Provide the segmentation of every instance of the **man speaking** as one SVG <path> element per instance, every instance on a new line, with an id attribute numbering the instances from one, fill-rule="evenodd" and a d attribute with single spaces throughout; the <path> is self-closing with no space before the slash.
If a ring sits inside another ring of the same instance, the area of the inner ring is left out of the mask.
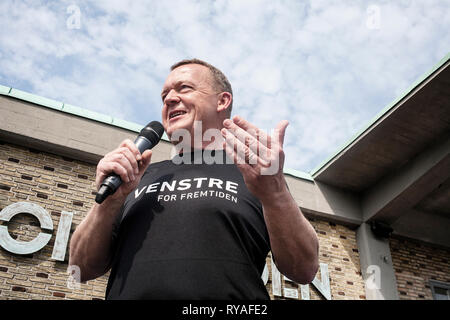
<path id="1" fill-rule="evenodd" d="M 312 281 L 318 269 L 318 239 L 312 226 L 303 215 L 289 191 L 283 174 L 284 153 L 282 147 L 288 121 L 280 121 L 271 137 L 239 116 L 230 119 L 232 104 L 232 89 L 226 77 L 220 70 L 201 60 L 193 59 L 180 61 L 172 67 L 162 89 L 162 122 L 166 133 L 174 144 L 182 140 L 183 149 L 176 153 L 173 159 L 151 164 L 152 150 L 145 150 L 142 155 L 131 140 L 124 140 L 118 148 L 105 155 L 97 165 L 96 182 L 98 187 L 107 176 L 113 173 L 121 177 L 122 183 L 115 193 L 106 198 L 101 204 L 95 203 L 75 232 L 71 238 L 69 266 L 78 265 L 82 282 L 101 276 L 111 268 L 105 299 L 270 299 L 261 277 L 266 257 L 270 250 L 279 271 L 292 280 L 305 285 Z M 212 131 L 218 132 L 214 139 L 195 140 L 198 124 L 201 124 L 201 137 Z"/>

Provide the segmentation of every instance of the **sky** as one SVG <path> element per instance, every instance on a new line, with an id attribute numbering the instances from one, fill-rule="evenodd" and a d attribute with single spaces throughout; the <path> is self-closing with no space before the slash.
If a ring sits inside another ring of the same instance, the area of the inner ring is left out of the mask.
<path id="1" fill-rule="evenodd" d="M 79 1 L 1 0 L 0 8 L 0 84 L 143 125 L 153 120 L 161 120 L 161 89 L 172 64 L 185 58 L 198 58 L 213 64 L 225 73 L 233 86 L 233 115 L 239 115 L 269 133 L 281 119 L 290 120 L 284 143 L 286 158 L 285 168 L 308 172 L 319 165 L 345 144 L 386 106 L 406 91 L 413 83 L 442 59 L 450 50 L 450 0 L 395 1 L 317 0 L 310 1 L 288 0 L 233 0 L 202 0 L 133 1 L 113 0 Z"/>

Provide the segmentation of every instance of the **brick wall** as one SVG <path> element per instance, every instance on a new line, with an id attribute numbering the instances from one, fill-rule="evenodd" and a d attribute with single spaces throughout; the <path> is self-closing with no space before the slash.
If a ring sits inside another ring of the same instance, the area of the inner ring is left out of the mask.
<path id="1" fill-rule="evenodd" d="M 365 299 L 365 290 L 360 268 L 359 254 L 356 241 L 356 232 L 347 227 L 330 222 L 323 221 L 318 219 L 309 218 L 319 238 L 319 262 L 327 264 L 330 281 L 331 296 L 332 300 L 354 300 Z M 298 296 L 301 297 L 299 285 L 285 280 L 282 278 L 282 297 L 274 296 L 272 290 L 272 280 L 270 277 L 266 286 L 272 299 L 287 299 L 283 294 L 283 288 L 293 288 L 298 290 Z M 310 300 L 321 300 L 325 299 L 314 286 L 310 283 Z M 267 264 L 269 267 L 269 274 L 271 274 L 270 264 L 270 255 L 267 259 Z M 320 280 L 320 271 L 318 277 Z"/>
<path id="2" fill-rule="evenodd" d="M 51 214 L 54 225 L 54 231 L 50 241 L 42 250 L 30 255 L 17 255 L 0 248 L 0 299 L 103 299 L 108 275 L 104 276 L 81 285 L 79 289 L 69 289 L 67 283 L 68 279 L 67 266 L 69 253 L 67 248 L 65 262 L 59 262 L 50 259 L 52 252 L 61 211 L 73 211 L 72 233 L 85 216 L 94 201 L 95 188 L 94 184 L 95 166 L 90 164 L 0 142 L 0 210 L 14 202 L 23 201 L 33 202 L 41 206 Z M 320 262 L 328 264 L 332 299 L 364 299 L 364 284 L 361 276 L 358 253 L 354 231 L 344 226 L 315 219 L 310 219 L 318 235 L 320 243 Z M 30 241 L 41 231 L 38 220 L 30 215 L 18 214 L 8 224 L 8 230 L 12 237 L 22 241 Z M 325 298 L 310 284 L 310 299 L 324 299 Z M 287 288 L 299 289 L 299 285 L 286 281 L 282 277 L 282 289 Z M 284 299 L 285 297 L 274 297 L 272 293 L 272 281 L 270 276 L 266 286 L 273 299 Z M 271 274 L 270 255 L 267 259 L 269 274 Z"/>
<path id="3" fill-rule="evenodd" d="M 433 299 L 431 289 L 429 285 L 429 280 L 436 280 L 448 283 L 450 284 L 450 248 L 438 247 L 414 240 L 399 238 L 390 238 L 391 253 L 394 266 L 398 289 L 399 298 L 403 300 L 428 300 Z"/>
<path id="4" fill-rule="evenodd" d="M 69 289 L 67 284 L 68 276 L 67 270 L 68 256 L 68 249 L 64 263 L 50 259 L 52 252 L 61 211 L 69 211 L 73 213 L 71 233 L 81 221 L 89 209 L 93 201 L 95 166 L 74 160 L 3 143 L 0 146 L 0 209 L 19 201 L 24 201 L 36 203 L 45 209 L 51 214 L 54 226 L 52 238 L 46 246 L 38 252 L 28 255 L 19 255 L 13 254 L 1 248 L 0 253 L 0 299 L 82 299 L 103 298 L 107 279 L 107 275 L 80 285 L 79 290 Z M 18 214 L 8 224 L 8 230 L 13 238 L 23 241 L 29 241 L 41 231 L 38 220 L 29 214 Z"/>

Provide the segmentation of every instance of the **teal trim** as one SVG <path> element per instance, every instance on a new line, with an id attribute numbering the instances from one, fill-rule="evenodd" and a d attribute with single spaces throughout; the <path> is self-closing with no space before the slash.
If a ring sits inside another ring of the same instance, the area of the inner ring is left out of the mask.
<path id="1" fill-rule="evenodd" d="M 11 89 L 12 88 L 0 85 L 0 94 L 3 95 L 8 95 L 10 93 Z"/>
<path id="2" fill-rule="evenodd" d="M 120 119 L 114 118 L 113 119 L 111 124 L 115 126 L 119 127 L 132 131 L 136 132 L 140 132 L 140 131 L 144 126 L 135 123 Z"/>
<path id="3" fill-rule="evenodd" d="M 112 118 L 112 125 L 126 129 L 132 131 L 139 133 L 142 129 L 144 126 L 145 125 L 140 125 L 135 123 L 120 119 L 114 118 Z M 165 132 L 164 133 L 162 137 L 160 138 L 165 141 L 170 142 Z"/>
<path id="4" fill-rule="evenodd" d="M 36 104 L 61 111 L 63 107 L 63 103 L 61 102 L 46 98 L 39 96 L 26 92 L 12 88 L 11 87 L 10 93 L 7 95 L 9 96 Z"/>
<path id="5" fill-rule="evenodd" d="M 113 117 L 93 111 L 69 104 L 64 103 L 36 95 L 6 86 L 0 85 L 0 95 L 10 96 L 20 100 L 27 101 L 42 106 L 54 109 L 81 117 L 111 125 L 128 130 L 139 133 L 144 126 L 135 123 Z M 162 137 L 164 141 L 171 142 L 165 132 Z"/>
<path id="6" fill-rule="evenodd" d="M 72 114 L 82 117 L 101 122 L 109 124 L 112 124 L 113 120 L 114 119 L 110 116 L 109 116 L 82 108 L 68 104 L 64 104 L 62 109 L 61 111 Z"/>
<path id="7" fill-rule="evenodd" d="M 450 59 L 450 52 L 445 57 L 440 60 L 434 67 L 423 75 L 417 80 L 406 90 L 399 97 L 389 104 L 384 108 L 361 129 L 348 141 L 342 145 L 339 149 L 324 161 L 318 166 L 309 172 L 312 177 L 315 178 L 320 170 L 335 159 L 335 158 L 342 153 L 363 134 L 368 131 L 377 124 L 385 114 L 389 112 L 393 108 L 400 102 L 417 87 L 429 77 L 437 70 L 446 64 Z"/>
<path id="8" fill-rule="evenodd" d="M 284 174 L 290 175 L 295 177 L 298 178 L 309 181 L 314 182 L 314 180 L 310 174 L 300 171 L 292 169 L 286 168 L 283 171 Z"/>

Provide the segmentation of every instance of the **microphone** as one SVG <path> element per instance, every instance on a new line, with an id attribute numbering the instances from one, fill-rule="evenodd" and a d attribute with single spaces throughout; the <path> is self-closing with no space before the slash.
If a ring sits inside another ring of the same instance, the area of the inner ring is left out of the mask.
<path id="1" fill-rule="evenodd" d="M 134 143 L 138 149 L 141 154 L 146 150 L 153 148 L 160 140 L 164 132 L 164 129 L 161 123 L 157 121 L 152 121 L 146 126 L 141 130 Z M 103 181 L 96 196 L 95 201 L 100 204 L 110 195 L 115 193 L 122 183 L 121 177 L 113 173 L 106 177 Z"/>

